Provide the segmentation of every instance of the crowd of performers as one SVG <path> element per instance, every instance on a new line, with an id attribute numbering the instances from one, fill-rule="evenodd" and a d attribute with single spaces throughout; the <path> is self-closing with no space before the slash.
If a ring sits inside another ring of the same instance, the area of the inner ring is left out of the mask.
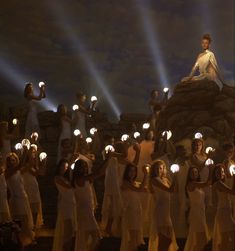
<path id="1" fill-rule="evenodd" d="M 60 125 L 60 134 L 58 140 L 58 153 L 56 162 L 54 182 L 58 192 L 57 219 L 54 234 L 53 251 L 93 251 L 98 250 L 100 240 L 104 236 L 109 237 L 113 236 L 121 238 L 120 251 L 136 251 L 147 239 L 149 251 L 173 251 L 178 249 L 177 238 L 186 238 L 186 243 L 183 251 L 203 251 L 211 239 L 213 251 L 230 251 L 235 250 L 235 151 L 233 134 L 227 141 L 212 145 L 201 132 L 196 133 L 194 138 L 190 139 L 190 148 L 183 143 L 173 143 L 171 138 L 172 134 L 170 130 L 155 134 L 158 117 L 166 102 L 168 90 L 164 90 L 163 99 L 160 100 L 158 91 L 152 91 L 149 104 L 153 115 L 139 128 L 133 125 L 117 139 L 96 128 L 87 128 L 86 121 L 87 116 L 92 117 L 96 110 L 97 98 L 93 96 L 89 105 L 84 94 L 77 93 L 77 104 L 72 107 L 72 115 L 64 104 L 59 105 L 57 112 Z M 11 221 L 20 222 L 20 227 L 17 236 L 23 248 L 28 245 L 36 242 L 35 234 L 43 223 L 41 199 L 37 176 L 46 174 L 47 156 L 40 144 L 40 129 L 38 121 L 36 103 L 46 97 L 45 84 L 40 82 L 40 95 L 35 95 L 32 83 L 26 85 L 24 94 L 29 106 L 25 129 L 25 138 L 19 143 L 15 144 L 19 139 L 19 120 L 14 117 L 8 129 L 9 120 L 0 122 L 0 218 L 1 225 Z M 101 220 L 97 221 L 95 214 L 98 205 L 96 196 L 95 183 L 97 179 L 104 182 L 104 191 L 101 208 Z"/>

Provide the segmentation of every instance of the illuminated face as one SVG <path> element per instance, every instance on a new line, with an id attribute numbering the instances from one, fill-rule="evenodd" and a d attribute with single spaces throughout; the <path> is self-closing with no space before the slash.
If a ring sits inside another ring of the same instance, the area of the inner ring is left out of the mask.
<path id="1" fill-rule="evenodd" d="M 66 162 L 65 162 L 61 164 L 60 171 L 60 172 L 63 176 L 68 169 L 69 165 L 67 162 Z"/>
<path id="2" fill-rule="evenodd" d="M 33 93 L 33 86 L 34 85 L 30 84 L 28 86 L 28 93 Z"/>
<path id="3" fill-rule="evenodd" d="M 158 168 L 158 171 L 159 177 L 164 177 L 166 174 L 166 169 L 164 165 L 160 165 Z"/>
<path id="4" fill-rule="evenodd" d="M 225 177 L 225 173 L 224 168 L 219 168 L 218 170 L 217 168 L 216 175 L 216 179 L 221 180 L 223 180 Z"/>
<path id="5" fill-rule="evenodd" d="M 148 132 L 147 136 L 147 140 L 152 140 L 154 136 L 154 134 L 152 130 Z"/>
<path id="6" fill-rule="evenodd" d="M 84 95 L 79 98 L 79 102 L 80 104 L 84 104 L 86 101 L 86 95 Z"/>
<path id="7" fill-rule="evenodd" d="M 197 141 L 195 144 L 195 151 L 198 153 L 200 153 L 202 150 L 203 145 L 201 141 Z"/>
<path id="8" fill-rule="evenodd" d="M 14 156 L 10 156 L 9 161 L 10 166 L 14 168 L 15 167 L 17 166 L 17 160 Z"/>
<path id="9" fill-rule="evenodd" d="M 203 50 L 205 50 L 209 49 L 210 43 L 208 39 L 202 39 L 201 45 Z"/>
<path id="10" fill-rule="evenodd" d="M 153 98 L 157 98 L 159 96 L 159 92 L 158 91 L 154 91 L 153 96 Z"/>
<path id="11" fill-rule="evenodd" d="M 132 166 L 129 170 L 128 176 L 130 180 L 134 180 L 137 174 L 136 172 L 136 168 Z"/>
<path id="12" fill-rule="evenodd" d="M 31 156 L 33 159 L 36 158 L 36 154 L 37 152 L 35 148 L 31 148 Z"/>
<path id="13" fill-rule="evenodd" d="M 192 168 L 190 172 L 190 176 L 191 180 L 195 180 L 194 181 L 198 179 L 199 177 L 199 173 L 197 169 L 196 168 Z"/>

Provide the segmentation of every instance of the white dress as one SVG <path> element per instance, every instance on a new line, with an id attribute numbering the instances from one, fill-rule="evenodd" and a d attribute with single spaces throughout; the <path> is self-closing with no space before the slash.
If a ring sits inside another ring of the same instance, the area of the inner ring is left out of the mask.
<path id="1" fill-rule="evenodd" d="M 107 225 L 109 219 L 113 219 L 115 224 L 120 218 L 122 214 L 123 204 L 121 195 L 120 184 L 121 180 L 120 182 L 119 166 L 117 158 L 113 157 L 108 160 L 105 177 L 105 188 L 103 201 L 102 208 L 102 226 L 104 229 Z M 116 227 L 114 224 L 113 228 L 114 233 L 116 229 Z"/>
<path id="2" fill-rule="evenodd" d="M 141 148 L 139 160 L 137 167 L 138 167 L 136 181 L 138 182 L 142 182 L 144 175 L 142 169 L 145 164 L 151 164 L 152 162 L 151 154 L 153 153 L 154 149 L 154 141 L 144 140 L 140 143 L 140 150 Z M 148 238 L 149 230 L 149 223 L 151 220 L 149 217 L 149 209 L 151 196 L 150 193 L 138 193 L 142 205 L 143 213 L 143 228 L 144 236 Z M 129 147 L 128 152 L 128 161 L 133 162 L 135 154 L 136 154 L 133 148 L 134 147 Z"/>
<path id="3" fill-rule="evenodd" d="M 33 132 L 37 132 L 40 136 L 40 128 L 38 119 L 37 114 L 37 105 L 35 100 L 29 100 L 28 103 L 28 110 L 26 122 L 25 129 L 25 136 L 26 138 L 30 138 L 30 137 Z"/>
<path id="4" fill-rule="evenodd" d="M 198 68 L 200 73 L 198 76 L 194 76 L 192 79 L 193 81 L 206 79 L 214 81 L 218 86 L 220 89 L 221 90 L 223 86 L 223 82 L 220 75 L 218 66 L 214 53 L 209 50 L 204 50 L 206 51 L 201 54 L 200 54 L 194 66 L 192 71 L 195 72 Z"/>
<path id="5" fill-rule="evenodd" d="M 121 246 L 120 251 L 129 251 L 128 247 L 128 243 L 130 239 L 130 231 L 135 231 L 137 235 L 135 241 L 135 248 L 137 248 L 142 244 L 144 244 L 143 235 L 143 220 L 142 205 L 140 199 L 139 193 L 128 189 L 123 191 L 122 192 L 123 205 L 122 226 L 122 235 Z"/>
<path id="6" fill-rule="evenodd" d="M 75 116 L 77 120 L 77 122 L 75 126 L 75 129 L 79 129 L 84 139 L 85 138 L 87 137 L 86 124 L 86 114 L 78 110 L 75 112 Z"/>
<path id="7" fill-rule="evenodd" d="M 22 226 L 22 230 L 20 234 L 22 240 L 25 245 L 30 244 L 34 237 L 34 232 L 32 231 L 33 227 L 33 222 L 32 215 L 29 202 L 28 197 L 25 191 L 24 186 L 23 179 L 19 170 L 16 173 L 11 176 L 7 179 L 7 185 L 10 192 L 10 198 L 9 202 L 10 212 L 13 219 L 14 220 L 21 220 Z"/>
<path id="8" fill-rule="evenodd" d="M 71 240 L 75 235 L 76 229 L 76 202 L 74 193 L 74 189 L 70 188 L 66 188 L 57 183 L 56 182 L 56 186 L 59 193 L 58 195 L 57 216 L 56 226 L 55 230 L 53 246 L 53 251 L 62 251 L 63 249 L 63 244 L 67 241 Z"/>
<path id="9" fill-rule="evenodd" d="M 190 251 L 195 250 L 195 247 L 201 248 L 201 249 L 206 245 L 209 240 L 208 233 L 208 229 L 206 221 L 205 208 L 205 194 L 203 190 L 198 188 L 191 192 L 189 190 L 188 192 L 190 203 L 189 225 L 189 230 L 186 243 L 184 249 L 184 251 Z M 199 238 L 202 236 L 204 238 Z"/>
<path id="10" fill-rule="evenodd" d="M 220 247 L 221 242 L 222 238 L 222 234 L 225 233 L 228 237 L 230 233 L 228 233 L 232 231 L 234 235 L 235 228 L 235 220 L 232 215 L 232 207 L 229 193 L 221 192 L 217 190 L 218 200 L 217 210 L 215 220 L 214 230 L 213 237 L 213 246 L 212 250 L 214 251 L 218 251 L 223 250 L 223 247 Z M 229 237 L 233 238 L 233 242 L 235 238 L 235 235 Z"/>
<path id="11" fill-rule="evenodd" d="M 158 235 L 161 234 L 165 236 L 170 239 L 171 239 L 171 243 L 168 250 L 170 251 L 174 251 L 178 249 L 178 247 L 176 241 L 172 222 L 170 214 L 170 206 L 171 202 L 170 201 L 171 196 L 169 192 L 163 190 L 158 188 L 158 187 L 153 186 L 153 192 L 151 200 L 151 204 L 150 217 L 152 220 L 150 224 L 149 246 L 148 251 L 154 251 L 158 250 Z"/>
<path id="12" fill-rule="evenodd" d="M 11 219 L 9 208 L 7 197 L 7 186 L 4 174 L 0 174 L 0 222 L 4 222 L 12 220 Z"/>
<path id="13" fill-rule="evenodd" d="M 22 175 L 23 177 L 24 185 L 26 193 L 27 193 L 31 209 L 32 213 L 33 214 L 37 214 L 36 224 L 35 227 L 38 228 L 42 226 L 43 224 L 42 210 L 41 199 L 38 183 L 36 177 L 28 172 L 26 172 Z"/>
<path id="14" fill-rule="evenodd" d="M 57 160 L 57 164 L 60 161 L 61 157 L 61 143 L 63 139 L 71 139 L 72 134 L 71 131 L 71 125 L 69 121 L 63 120 L 61 121 L 62 125 L 61 131 L 58 143 L 58 149 Z"/>
<path id="15" fill-rule="evenodd" d="M 171 205 L 172 211 L 172 220 L 173 222 L 176 235 L 177 238 L 186 238 L 187 232 L 186 212 L 187 212 L 189 204 L 188 199 L 186 196 L 185 189 L 186 182 L 189 166 L 189 165 L 186 160 L 185 162 L 184 162 L 176 160 L 176 163 L 180 165 L 180 169 L 178 174 L 177 176 L 178 188 L 178 192 L 173 194 L 172 195 L 172 207 Z"/>
<path id="16" fill-rule="evenodd" d="M 75 190 L 75 195 L 77 207 L 77 220 L 78 230 L 76 236 L 76 238 L 75 251 L 88 251 L 88 249 L 89 241 L 93 242 L 91 234 L 96 232 L 97 236 L 100 236 L 99 229 L 97 222 L 95 218 L 94 211 L 95 207 L 93 194 L 92 187 L 89 181 L 86 181 L 84 185 L 85 186 L 79 187 L 81 186 L 76 185 Z"/>

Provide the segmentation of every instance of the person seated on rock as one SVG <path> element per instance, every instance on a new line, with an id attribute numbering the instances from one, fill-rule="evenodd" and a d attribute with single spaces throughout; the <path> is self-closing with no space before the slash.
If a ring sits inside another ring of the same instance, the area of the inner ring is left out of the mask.
<path id="1" fill-rule="evenodd" d="M 215 56 L 213 52 L 209 50 L 210 45 L 212 41 L 211 36 L 208 34 L 204 34 L 206 35 L 203 35 L 201 44 L 203 51 L 204 52 L 200 53 L 192 70 L 189 76 L 185 77 L 180 81 L 183 82 L 190 82 L 207 79 L 207 80 L 211 80 L 215 82 L 221 90 L 224 84 L 220 74 L 219 70 Z M 199 70 L 200 75 L 194 76 L 197 70 Z"/>

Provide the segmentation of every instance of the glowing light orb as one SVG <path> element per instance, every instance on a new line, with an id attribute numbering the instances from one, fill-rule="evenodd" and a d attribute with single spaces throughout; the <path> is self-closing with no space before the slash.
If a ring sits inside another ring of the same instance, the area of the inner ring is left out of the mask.
<path id="1" fill-rule="evenodd" d="M 208 154 L 210 152 L 214 152 L 215 150 L 215 149 L 211 147 L 207 147 L 205 150 L 206 154 Z"/>
<path id="2" fill-rule="evenodd" d="M 177 164 L 172 164 L 170 168 L 171 172 L 174 173 L 179 172 L 180 168 L 181 167 Z"/>
<path id="3" fill-rule="evenodd" d="M 92 96 L 91 98 L 91 102 L 96 102 L 97 101 L 97 97 L 96 96 Z"/>
<path id="4" fill-rule="evenodd" d="M 150 125 L 150 123 L 144 123 L 142 127 L 144 129 L 149 129 Z"/>
<path id="5" fill-rule="evenodd" d="M 38 148 L 36 144 L 32 144 L 31 143 L 30 148 L 33 148 L 37 151 Z"/>
<path id="6" fill-rule="evenodd" d="M 194 138 L 197 139 L 202 139 L 203 137 L 202 133 L 198 132 L 196 134 L 195 132 Z"/>
<path id="7" fill-rule="evenodd" d="M 214 161 L 212 159 L 208 158 L 205 163 L 206 166 L 213 165 L 214 163 Z"/>
<path id="8" fill-rule="evenodd" d="M 115 150 L 115 148 L 111 145 L 107 145 L 105 148 L 105 152 L 106 154 L 110 152 L 114 152 Z"/>
<path id="9" fill-rule="evenodd" d="M 39 135 L 38 134 L 37 132 L 33 132 L 31 135 L 31 138 L 35 137 L 37 139 Z"/>
<path id="10" fill-rule="evenodd" d="M 18 143 L 15 145 L 15 149 L 18 150 L 22 150 L 23 148 L 22 144 L 20 143 Z"/>
<path id="11" fill-rule="evenodd" d="M 128 140 L 129 136 L 128 134 L 123 134 L 121 137 L 121 141 L 123 141 L 123 142 Z"/>
<path id="12" fill-rule="evenodd" d="M 75 166 L 75 162 L 71 164 L 70 168 L 73 170 L 74 170 Z"/>
<path id="13" fill-rule="evenodd" d="M 47 154 L 45 152 L 41 152 L 39 156 L 40 161 L 42 161 L 46 159 L 47 158 Z"/>
<path id="14" fill-rule="evenodd" d="M 39 82 L 39 86 L 40 88 L 46 85 L 45 84 L 44 82 L 43 82 Z"/>
<path id="15" fill-rule="evenodd" d="M 73 111 L 75 111 L 79 109 L 79 106 L 76 104 L 72 106 Z"/>
<path id="16" fill-rule="evenodd" d="M 169 90 L 169 88 L 165 87 L 163 90 L 164 93 L 167 93 Z"/>
<path id="17" fill-rule="evenodd" d="M 230 165 L 229 169 L 231 176 L 235 175 L 235 165 L 233 164 L 231 165 Z"/>
<path id="18" fill-rule="evenodd" d="M 90 130 L 90 134 L 93 135 L 97 132 L 97 128 L 91 128 Z"/>
<path id="19" fill-rule="evenodd" d="M 73 133 L 74 133 L 74 136 L 80 136 L 81 134 L 81 133 L 79 129 L 75 129 Z"/>
<path id="20" fill-rule="evenodd" d="M 91 137 L 87 137 L 86 140 L 86 142 L 89 143 L 87 144 L 92 143 L 92 138 Z"/>
<path id="21" fill-rule="evenodd" d="M 162 137 L 163 136 L 167 135 L 167 140 L 168 140 L 172 137 L 172 133 L 169 129 L 169 131 L 165 131 L 162 133 Z"/>
<path id="22" fill-rule="evenodd" d="M 17 125 L 18 123 L 18 119 L 16 118 L 15 117 L 12 121 L 12 123 L 13 125 Z"/>
<path id="23" fill-rule="evenodd" d="M 30 141 L 27 139 L 23 139 L 21 143 L 23 145 L 21 146 L 26 146 L 27 149 L 31 148 L 30 147 Z"/>
<path id="24" fill-rule="evenodd" d="M 135 132 L 134 135 L 135 140 L 136 138 L 140 137 L 141 134 L 139 132 Z"/>

